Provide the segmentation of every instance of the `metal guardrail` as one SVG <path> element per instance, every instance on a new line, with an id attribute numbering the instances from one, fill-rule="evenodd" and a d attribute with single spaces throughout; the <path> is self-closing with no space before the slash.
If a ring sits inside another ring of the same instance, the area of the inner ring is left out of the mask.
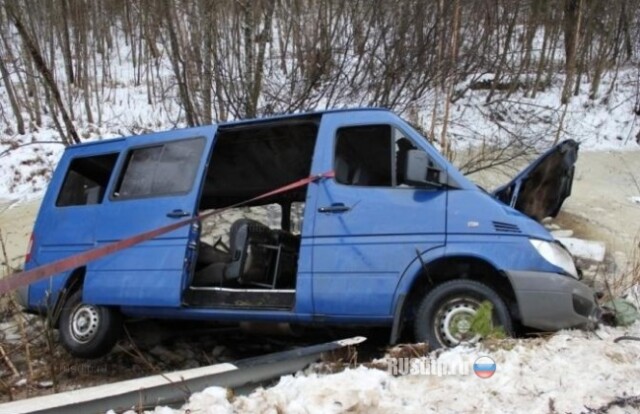
<path id="1" fill-rule="evenodd" d="M 212 386 L 217 386 L 235 389 L 259 384 L 265 381 L 296 372 L 319 359 L 322 354 L 345 347 L 359 344 L 365 341 L 364 336 L 345 339 L 241 360 L 234 363 L 225 363 L 135 379 L 11 402 L 0 405 L 0 414 L 72 414 L 103 413 L 111 409 L 118 412 L 134 408 L 150 408 L 161 405 L 174 405 L 186 402 L 191 394 Z"/>

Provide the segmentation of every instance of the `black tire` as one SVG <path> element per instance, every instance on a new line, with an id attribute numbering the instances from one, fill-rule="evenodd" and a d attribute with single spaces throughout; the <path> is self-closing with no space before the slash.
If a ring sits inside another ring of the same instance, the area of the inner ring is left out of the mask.
<path id="1" fill-rule="evenodd" d="M 481 283 L 469 280 L 453 280 L 437 286 L 427 293 L 421 302 L 415 315 L 414 328 L 415 341 L 428 343 L 432 350 L 443 347 L 453 347 L 461 343 L 474 343 L 482 338 L 465 329 L 480 303 L 488 301 L 493 305 L 492 320 L 494 327 L 501 326 L 507 336 L 513 336 L 513 330 L 512 319 L 508 309 L 501 297 L 492 289 Z"/>
<path id="2" fill-rule="evenodd" d="M 82 291 L 78 290 L 71 295 L 65 303 L 60 314 L 59 329 L 61 343 L 71 355 L 82 358 L 98 358 L 109 353 L 118 341 L 122 331 L 122 316 L 117 310 L 102 306 L 89 305 L 82 303 Z"/>

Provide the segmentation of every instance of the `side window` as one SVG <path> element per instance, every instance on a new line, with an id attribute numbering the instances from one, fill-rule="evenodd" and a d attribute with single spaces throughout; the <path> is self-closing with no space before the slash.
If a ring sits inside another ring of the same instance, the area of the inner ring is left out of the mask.
<path id="1" fill-rule="evenodd" d="M 98 204 L 102 202 L 104 195 L 119 154 L 115 153 L 96 156 L 86 157 L 73 159 L 66 174 L 62 187 L 57 197 L 56 206 L 60 207 Z"/>
<path id="2" fill-rule="evenodd" d="M 362 186 L 392 186 L 392 159 L 391 155 L 392 147 L 392 128 L 388 125 L 369 125 L 363 126 L 340 128 L 337 133 L 334 166 L 336 177 L 336 181 L 342 184 Z"/>
<path id="3" fill-rule="evenodd" d="M 370 125 L 363 126 L 342 128 L 338 130 L 335 154 L 334 168 L 336 175 L 336 181 L 342 184 L 362 186 L 406 186 L 405 176 L 408 152 L 419 148 L 401 131 L 388 125 Z"/>
<path id="4" fill-rule="evenodd" d="M 182 140 L 159 145 L 135 149 L 129 153 L 124 167 L 113 195 L 114 198 L 123 199 L 184 193 L 191 189 L 200 161 L 205 142 L 204 138 Z"/>

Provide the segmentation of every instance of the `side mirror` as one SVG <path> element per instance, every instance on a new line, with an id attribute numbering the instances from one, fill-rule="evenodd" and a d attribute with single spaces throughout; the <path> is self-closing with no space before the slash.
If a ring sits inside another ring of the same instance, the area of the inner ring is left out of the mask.
<path id="1" fill-rule="evenodd" d="M 406 159 L 404 175 L 404 180 L 407 184 L 421 186 L 428 185 L 443 186 L 447 184 L 446 174 L 432 162 L 424 151 L 418 150 L 409 150 L 406 154 Z"/>

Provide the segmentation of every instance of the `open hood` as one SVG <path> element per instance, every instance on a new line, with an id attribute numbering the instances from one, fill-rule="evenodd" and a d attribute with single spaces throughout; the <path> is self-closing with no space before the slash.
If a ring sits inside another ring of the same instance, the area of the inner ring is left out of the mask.
<path id="1" fill-rule="evenodd" d="M 511 181 L 493 192 L 494 196 L 506 204 L 539 221 L 546 217 L 556 217 L 565 199 L 570 196 L 579 144 L 572 140 L 566 140 L 547 151 L 521 172 Z"/>

